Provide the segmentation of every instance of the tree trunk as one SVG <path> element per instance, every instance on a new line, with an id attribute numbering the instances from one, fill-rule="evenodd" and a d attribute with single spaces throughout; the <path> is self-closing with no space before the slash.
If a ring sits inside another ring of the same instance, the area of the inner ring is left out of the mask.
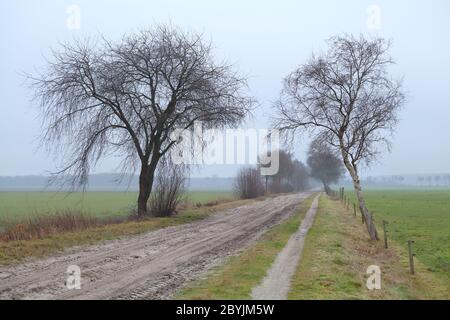
<path id="1" fill-rule="evenodd" d="M 148 201 L 152 190 L 157 162 L 149 164 L 151 165 L 142 164 L 141 170 L 139 178 L 139 192 L 137 204 L 137 209 L 138 217 L 142 217 L 148 213 L 147 206 Z"/>
<path id="2" fill-rule="evenodd" d="M 148 160 L 142 160 L 141 167 L 141 171 L 139 177 L 139 192 L 137 204 L 137 209 L 138 217 L 142 217 L 148 213 L 147 204 L 152 190 L 154 179 L 156 169 L 160 159 L 159 153 L 155 153 L 151 158 L 150 164 L 148 164 Z"/>
<path id="3" fill-rule="evenodd" d="M 137 211 L 138 217 L 142 217 L 147 214 L 147 203 L 150 196 L 153 181 L 150 182 L 149 175 L 149 169 L 150 169 L 148 165 L 142 164 L 141 171 L 139 177 L 139 192 L 137 204 Z"/>
<path id="4" fill-rule="evenodd" d="M 324 192 L 325 190 L 326 194 L 330 194 L 331 189 L 330 188 L 327 183 L 323 182 L 322 181 L 324 189 Z"/>
<path id="5" fill-rule="evenodd" d="M 268 177 L 266 174 L 265 179 L 265 194 L 268 194 Z"/>
<path id="6" fill-rule="evenodd" d="M 370 236 L 371 240 L 379 240 L 378 234 L 374 223 L 372 214 L 369 211 L 366 205 L 365 200 L 363 196 L 362 189 L 360 184 L 359 177 L 355 177 L 357 178 L 355 179 L 352 177 L 356 194 L 358 200 L 360 211 L 364 214 L 364 218 L 368 232 Z"/>
<path id="7" fill-rule="evenodd" d="M 364 197 L 362 191 L 360 180 L 358 175 L 357 170 L 350 162 L 344 150 L 342 150 L 343 157 L 344 159 L 344 163 L 346 167 L 349 172 L 352 179 L 361 214 L 363 214 L 367 229 L 371 240 L 379 240 L 378 234 L 374 223 L 373 218 L 366 205 Z"/>

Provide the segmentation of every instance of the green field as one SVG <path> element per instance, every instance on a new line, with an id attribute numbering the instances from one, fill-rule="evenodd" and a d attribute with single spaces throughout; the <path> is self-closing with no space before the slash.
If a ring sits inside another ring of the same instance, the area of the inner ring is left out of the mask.
<path id="1" fill-rule="evenodd" d="M 392 190 L 369 190 L 365 191 L 365 195 L 369 209 L 373 213 L 378 226 L 379 233 L 382 233 L 381 224 L 382 219 L 388 221 L 388 238 L 407 248 L 407 241 L 410 239 L 415 241 L 414 248 L 418 259 L 427 266 L 429 270 L 444 277 L 448 280 L 450 285 L 450 189 L 420 190 Z M 352 201 L 356 200 L 353 193 L 348 190 L 347 194 Z"/>
<path id="2" fill-rule="evenodd" d="M 76 193 L 69 194 L 62 192 L 0 192 L 0 220 L 17 220 L 30 215 L 51 213 L 63 210 L 76 210 L 85 212 L 101 218 L 106 217 L 115 217 L 130 214 L 135 204 L 137 196 L 136 192 L 96 192 Z M 233 193 L 225 191 L 192 191 L 187 194 L 185 198 L 194 203 L 204 203 L 222 198 L 231 198 Z"/>

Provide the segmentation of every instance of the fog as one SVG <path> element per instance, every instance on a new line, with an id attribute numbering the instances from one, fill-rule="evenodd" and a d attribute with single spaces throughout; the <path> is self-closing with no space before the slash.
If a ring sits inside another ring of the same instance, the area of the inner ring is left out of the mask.
<path id="1" fill-rule="evenodd" d="M 213 42 L 217 59 L 223 59 L 234 64 L 248 78 L 251 92 L 260 104 L 246 127 L 263 128 L 269 126 L 268 118 L 273 101 L 278 98 L 282 78 L 315 53 L 325 49 L 325 39 L 337 34 L 348 33 L 380 36 L 393 40 L 391 53 L 397 63 L 392 76 L 403 77 L 408 100 L 401 114 L 401 121 L 392 140 L 392 152 L 384 154 L 377 163 L 365 170 L 364 175 L 377 175 L 450 172 L 450 62 L 448 56 L 450 50 L 449 21 L 450 5 L 448 1 L 275 1 L 161 1 L 105 1 L 8 0 L 0 3 L 1 44 L 0 75 L 0 175 L 45 174 L 55 170 L 57 164 L 45 151 L 40 149 L 37 138 L 41 129 L 36 106 L 30 102 L 31 95 L 24 83 L 23 72 L 31 73 L 45 65 L 45 57 L 62 41 L 69 41 L 75 37 L 95 36 L 102 34 L 115 40 L 125 33 L 160 23 L 168 23 L 201 33 Z M 210 166 L 197 171 L 196 175 L 232 176 L 237 166 Z M 116 169 L 118 161 L 114 156 L 100 162 L 93 172 L 110 172 Z M 303 161 L 309 139 L 306 135 L 299 138 L 294 149 L 297 157 Z M 70 5 L 80 9 L 80 28 L 70 25 Z M 374 24 L 372 20 L 374 9 L 379 11 L 379 20 Z"/>

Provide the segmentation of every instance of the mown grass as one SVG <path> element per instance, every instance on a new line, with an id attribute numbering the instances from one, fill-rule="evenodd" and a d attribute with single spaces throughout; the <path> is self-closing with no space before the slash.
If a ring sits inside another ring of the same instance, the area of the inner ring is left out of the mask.
<path id="1" fill-rule="evenodd" d="M 99 218 L 114 218 L 126 216 L 130 214 L 135 206 L 137 195 L 135 192 L 97 192 L 93 191 L 84 193 L 74 193 L 68 194 L 64 192 L 0 192 L 0 228 L 1 226 L 1 221 L 17 221 L 30 216 L 45 215 L 68 210 L 81 212 Z M 193 191 L 187 193 L 186 198 L 189 202 L 202 204 L 216 200 L 220 198 L 233 199 L 233 192 L 221 191 Z"/>
<path id="2" fill-rule="evenodd" d="M 73 232 L 69 232 L 53 234 L 40 239 L 16 241 L 0 241 L 0 265 L 5 265 L 18 262 L 31 257 L 43 257 L 57 252 L 61 250 L 75 246 L 89 245 L 101 241 L 120 238 L 126 236 L 134 235 L 162 228 L 191 222 L 205 218 L 216 212 L 235 207 L 249 203 L 254 200 L 237 200 L 239 201 L 227 202 L 215 205 L 185 210 L 174 216 L 163 218 L 150 218 L 146 220 L 107 224 Z"/>
<path id="3" fill-rule="evenodd" d="M 306 239 L 302 258 L 296 273 L 293 278 L 288 299 L 446 299 L 450 298 L 449 283 L 429 271 L 420 261 L 416 261 L 417 275 L 409 275 L 407 254 L 406 249 L 392 241 L 388 250 L 384 249 L 383 243 L 369 240 L 359 217 L 354 217 L 353 210 L 348 210 L 338 201 L 331 200 L 323 195 L 320 200 L 319 209 L 315 222 Z M 381 290 L 368 290 L 366 286 L 367 277 L 366 270 L 371 265 L 378 265 L 381 269 Z"/>
<path id="4" fill-rule="evenodd" d="M 408 239 L 415 240 L 414 248 L 417 258 L 427 266 L 428 270 L 433 272 L 447 281 L 450 288 L 450 189 L 437 189 L 433 190 L 368 190 L 364 192 L 368 207 L 372 211 L 380 233 L 382 232 L 381 223 L 383 219 L 389 222 L 388 229 L 389 239 L 394 240 L 406 249 Z M 353 202 L 355 198 L 353 192 L 348 191 L 347 194 Z"/>
<path id="5" fill-rule="evenodd" d="M 294 216 L 279 224 L 265 233 L 257 243 L 246 249 L 238 255 L 231 257 L 222 265 L 212 270 L 206 278 L 191 283 L 186 287 L 180 291 L 176 298 L 181 299 L 249 299 L 253 288 L 261 282 L 266 273 L 278 254 L 284 247 L 291 236 L 298 228 L 304 216 L 312 203 L 313 196 L 311 196 L 300 205 L 297 212 Z"/>

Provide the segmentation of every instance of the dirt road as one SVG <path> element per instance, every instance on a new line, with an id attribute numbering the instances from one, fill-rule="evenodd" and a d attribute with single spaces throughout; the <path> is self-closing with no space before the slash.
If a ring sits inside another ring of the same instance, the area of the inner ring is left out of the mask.
<path id="1" fill-rule="evenodd" d="M 268 199 L 218 213 L 204 220 L 158 230 L 141 235 L 82 248 L 74 249 L 62 254 L 42 260 L 30 262 L 15 266 L 0 268 L 0 299 L 167 299 L 188 280 L 194 279 L 229 255 L 233 254 L 254 241 L 268 228 L 291 215 L 299 203 L 311 194 L 309 192 L 292 195 L 286 195 Z M 67 269 L 71 265 L 79 266 L 81 271 L 81 289 L 68 289 L 65 284 L 68 276 Z"/>

